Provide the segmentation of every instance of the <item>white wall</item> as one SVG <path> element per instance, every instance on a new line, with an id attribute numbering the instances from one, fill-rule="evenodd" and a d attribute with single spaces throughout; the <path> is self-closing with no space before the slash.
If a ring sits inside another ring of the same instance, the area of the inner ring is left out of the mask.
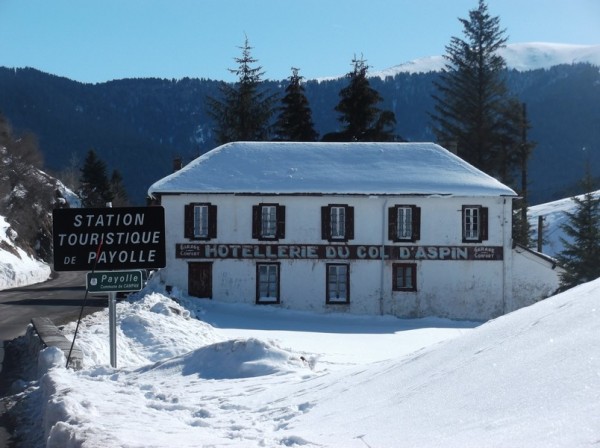
<path id="1" fill-rule="evenodd" d="M 413 245 L 470 246 L 503 246 L 505 256 L 510 262 L 510 199 L 495 198 L 420 197 L 312 196 L 244 196 L 199 194 L 195 195 L 167 195 L 162 197 L 166 220 L 167 266 L 161 273 L 164 282 L 187 291 L 187 262 L 202 260 L 180 259 L 175 257 L 175 243 L 195 243 L 183 237 L 184 206 L 191 202 L 209 202 L 218 206 L 217 238 L 207 242 L 211 244 L 241 244 L 264 243 L 252 239 L 252 206 L 261 203 L 278 203 L 286 206 L 286 235 L 278 244 L 332 244 L 321 240 L 321 206 L 334 203 L 353 205 L 355 216 L 355 238 L 347 244 L 399 245 L 387 240 L 387 208 L 397 204 L 413 204 L 421 207 L 421 239 Z M 504 289 L 506 272 L 504 261 L 482 261 L 426 260 L 416 261 L 418 276 L 418 292 L 392 292 L 392 261 L 350 260 L 350 305 L 327 305 L 325 298 L 325 260 L 280 260 L 280 306 L 296 309 L 320 311 L 347 311 L 353 313 L 377 314 L 381 313 L 417 317 L 433 315 L 452 318 L 485 320 L 505 312 L 507 294 Z M 221 301 L 255 303 L 256 287 L 256 262 L 252 260 L 219 259 L 213 261 L 213 299 Z M 479 244 L 466 244 L 462 242 L 462 205 L 481 205 L 489 208 L 489 240 Z"/>
<path id="2" fill-rule="evenodd" d="M 512 251 L 513 271 L 513 283 L 512 300 L 507 311 L 512 311 L 532 304 L 554 294 L 558 288 L 560 283 L 560 276 L 563 270 L 550 261 L 539 256 L 532 252 L 519 247 L 517 247 Z"/>

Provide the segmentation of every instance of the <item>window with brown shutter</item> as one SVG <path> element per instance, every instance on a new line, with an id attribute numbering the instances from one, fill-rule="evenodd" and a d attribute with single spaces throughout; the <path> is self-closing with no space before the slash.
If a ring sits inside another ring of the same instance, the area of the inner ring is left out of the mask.
<path id="1" fill-rule="evenodd" d="M 262 203 L 252 207 L 252 238 L 260 240 L 277 240 L 285 238 L 285 206 L 277 204 L 272 204 Z"/>
<path id="2" fill-rule="evenodd" d="M 488 239 L 488 208 L 477 205 L 464 205 L 462 208 L 462 222 L 463 242 L 468 243 L 474 243 L 481 242 Z"/>
<path id="3" fill-rule="evenodd" d="M 321 207 L 321 223 L 322 239 L 332 242 L 345 242 L 354 238 L 354 208 L 345 204 L 331 204 Z"/>
<path id="4" fill-rule="evenodd" d="M 388 239 L 397 242 L 403 241 L 408 242 L 414 242 L 420 239 L 421 215 L 421 208 L 414 205 L 396 205 L 388 209 Z"/>
<path id="5" fill-rule="evenodd" d="M 193 240 L 209 240 L 217 237 L 217 206 L 209 203 L 191 203 L 184 206 L 184 237 Z"/>

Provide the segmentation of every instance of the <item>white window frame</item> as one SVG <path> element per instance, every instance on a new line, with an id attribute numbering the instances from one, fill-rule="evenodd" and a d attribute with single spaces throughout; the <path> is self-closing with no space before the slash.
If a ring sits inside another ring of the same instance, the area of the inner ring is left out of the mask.
<path id="1" fill-rule="evenodd" d="M 340 304 L 349 303 L 349 265 L 345 264 L 327 264 L 327 303 Z"/>
<path id="2" fill-rule="evenodd" d="M 481 207 L 475 206 L 466 206 L 463 210 L 463 228 L 464 234 L 463 236 L 465 241 L 481 241 Z"/>
<path id="3" fill-rule="evenodd" d="M 193 232 L 194 238 L 208 238 L 209 232 L 209 205 L 194 205 L 193 217 L 194 215 Z"/>
<path id="4" fill-rule="evenodd" d="M 396 234 L 398 240 L 412 240 L 413 236 L 413 207 L 409 206 L 400 206 L 396 208 L 397 212 L 397 236 Z"/>
<path id="5" fill-rule="evenodd" d="M 330 225 L 331 239 L 337 239 L 341 240 L 345 239 L 346 227 L 346 207 L 342 206 L 330 206 Z"/>
<path id="6" fill-rule="evenodd" d="M 279 264 L 275 263 L 262 263 L 257 265 L 257 303 L 279 303 Z"/>
<path id="7" fill-rule="evenodd" d="M 276 238 L 277 234 L 277 205 L 261 205 L 261 238 Z"/>

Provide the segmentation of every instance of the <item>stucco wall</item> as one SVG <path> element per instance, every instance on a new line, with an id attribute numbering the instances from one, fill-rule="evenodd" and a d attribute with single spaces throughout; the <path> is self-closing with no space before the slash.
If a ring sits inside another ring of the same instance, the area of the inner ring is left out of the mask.
<path id="1" fill-rule="evenodd" d="M 509 303 L 509 309 L 506 311 L 512 311 L 532 304 L 538 301 L 553 295 L 559 287 L 562 268 L 556 266 L 553 262 L 538 256 L 533 252 L 517 247 L 512 252 L 513 283 L 512 294 L 512 299 Z"/>
<path id="2" fill-rule="evenodd" d="M 167 251 L 167 266 L 161 273 L 164 282 L 187 291 L 188 262 L 205 260 L 176 258 L 174 244 L 191 242 L 184 238 L 184 205 L 193 202 L 209 202 L 217 206 L 217 238 L 210 240 L 209 244 L 252 244 L 258 242 L 252 239 L 252 206 L 261 203 L 278 203 L 286 206 L 286 230 L 284 239 L 279 240 L 277 244 L 327 244 L 344 246 L 344 243 L 329 243 L 321 239 L 321 207 L 330 204 L 345 204 L 355 207 L 354 239 L 346 244 L 361 245 L 411 246 L 411 243 L 394 243 L 387 239 L 387 208 L 397 204 L 411 204 L 421 207 L 421 238 L 412 246 L 499 246 L 504 248 L 504 257 L 510 256 L 510 226 L 505 216 L 510 207 L 510 199 L 496 198 L 326 196 L 281 196 L 201 195 L 170 195 L 162 197 L 162 204 L 165 208 Z M 505 308 L 505 295 L 504 286 L 505 265 L 502 260 L 416 260 L 418 292 L 392 292 L 392 261 L 370 260 L 286 260 L 277 260 L 280 264 L 280 306 L 295 309 L 319 311 L 344 311 L 361 314 L 376 314 L 383 313 L 409 317 L 440 316 L 453 318 L 485 320 L 503 313 Z M 256 260 L 214 259 L 212 267 L 213 299 L 230 302 L 255 303 L 256 289 Z M 350 305 L 325 304 L 326 265 L 329 261 L 349 263 L 350 275 Z M 489 208 L 489 239 L 479 244 L 462 243 L 462 205 L 481 205 Z"/>

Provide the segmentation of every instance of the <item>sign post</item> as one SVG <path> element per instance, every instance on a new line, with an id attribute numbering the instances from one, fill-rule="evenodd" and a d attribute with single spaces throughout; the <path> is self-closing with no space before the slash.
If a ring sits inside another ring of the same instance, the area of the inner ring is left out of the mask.
<path id="1" fill-rule="evenodd" d="M 110 292 L 108 297 L 109 313 L 109 336 L 110 358 L 110 363 L 113 368 L 117 368 L 117 345 L 116 324 L 117 320 L 116 309 L 116 292 Z"/>
<path id="2" fill-rule="evenodd" d="M 54 269 L 58 271 L 72 271 L 91 270 L 87 277 L 87 292 L 108 292 L 109 317 L 110 363 L 113 368 L 117 368 L 116 307 L 116 293 L 120 291 L 133 291 L 142 289 L 142 271 L 129 271 L 134 269 L 162 268 L 166 265 L 164 211 L 163 207 L 140 207 L 112 208 L 109 204 L 107 208 L 91 208 L 57 209 L 53 210 Z M 97 269 L 113 272 L 96 272 Z M 113 270 L 126 270 L 117 273 Z"/>

